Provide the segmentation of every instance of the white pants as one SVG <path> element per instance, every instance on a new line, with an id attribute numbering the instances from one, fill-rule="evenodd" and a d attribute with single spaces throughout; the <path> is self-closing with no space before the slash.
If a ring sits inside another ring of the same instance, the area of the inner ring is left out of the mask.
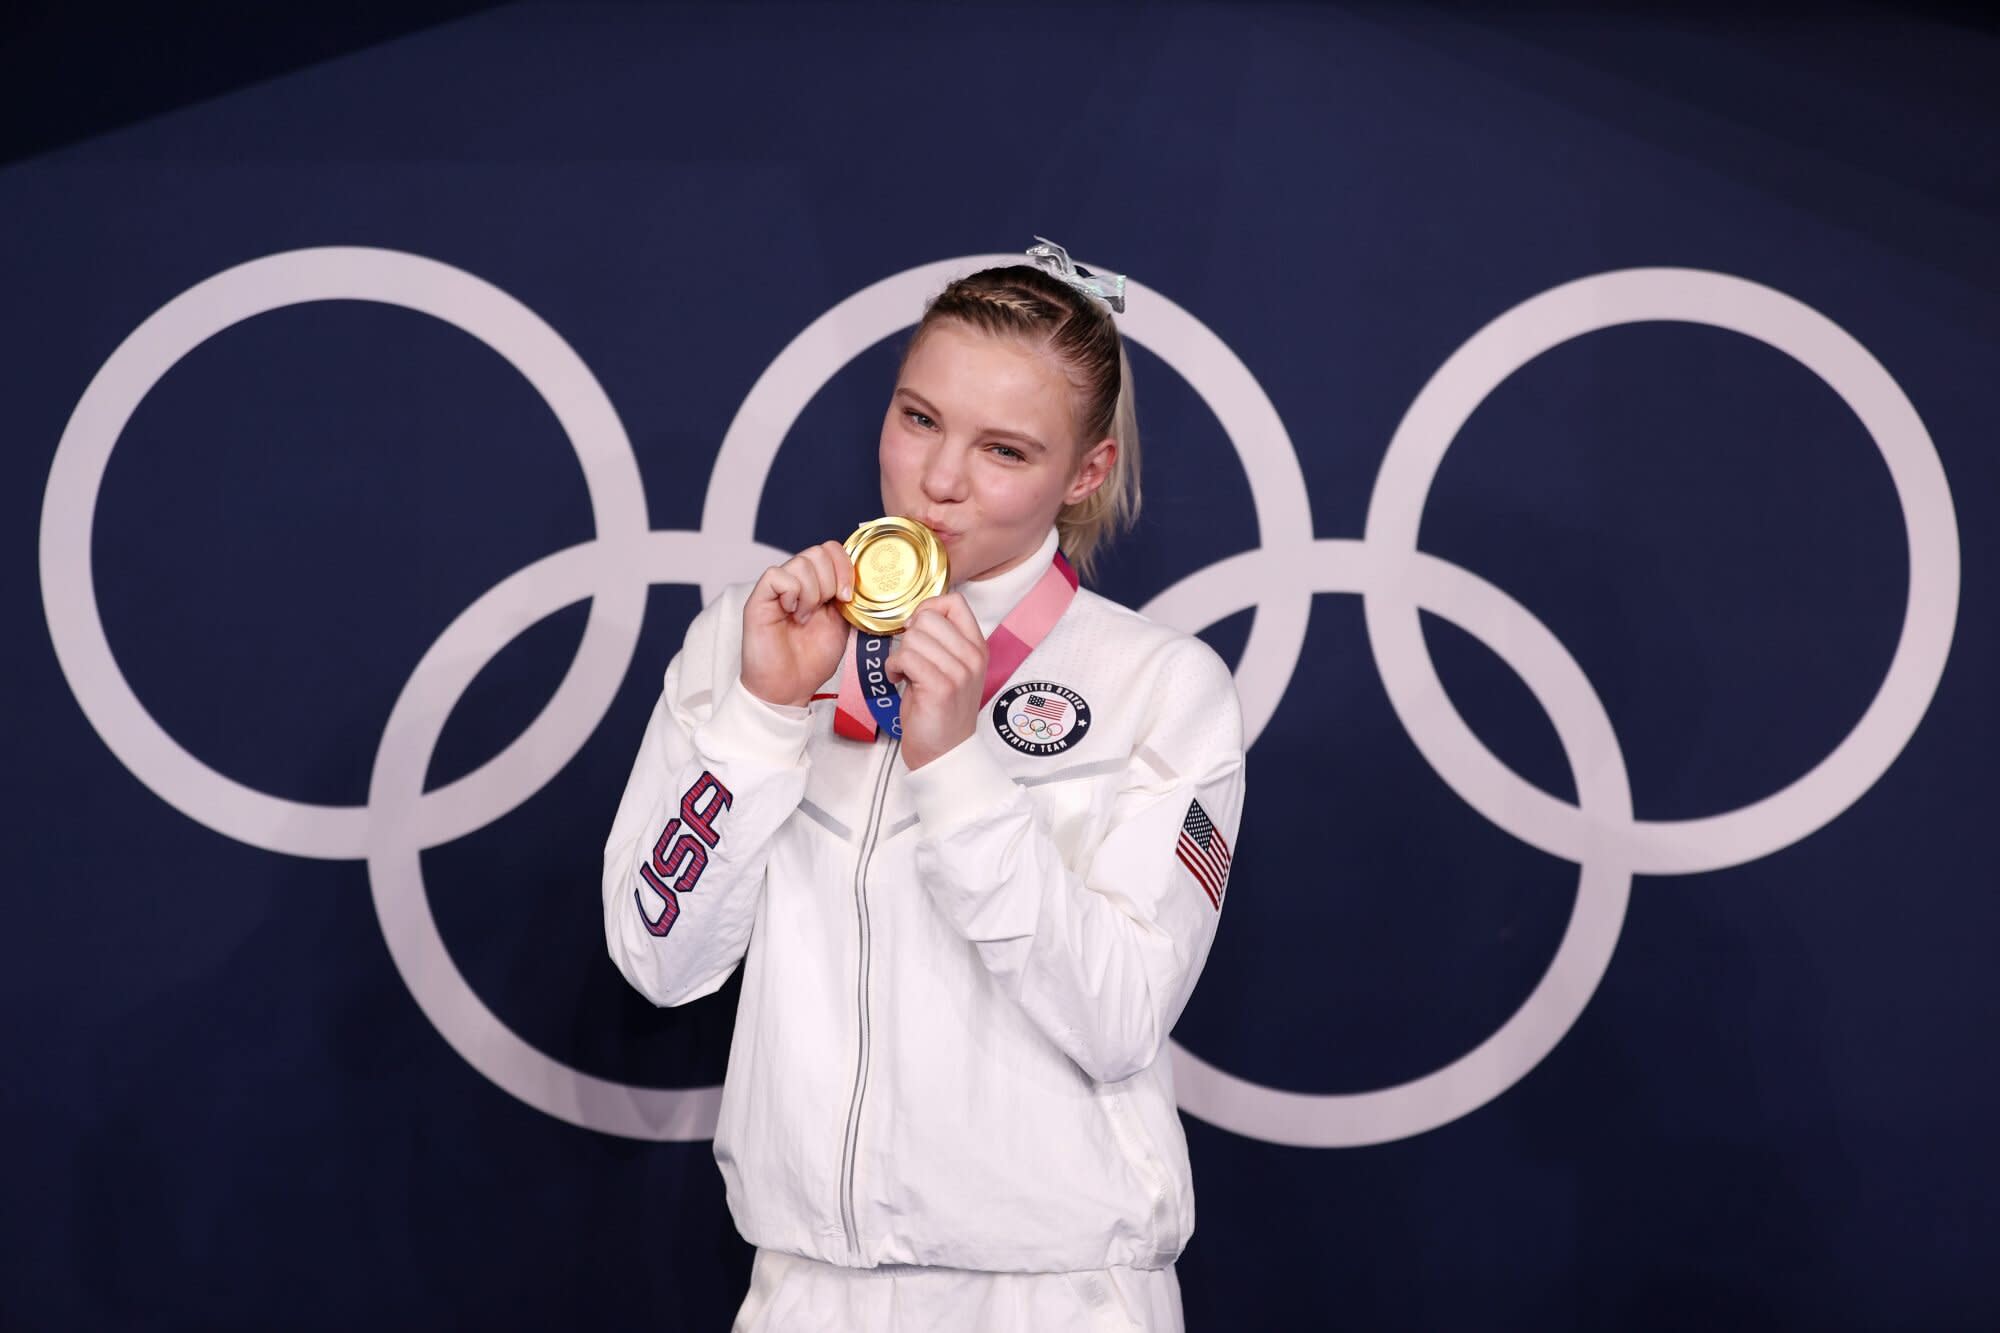
<path id="1" fill-rule="evenodd" d="M 1183 1333 L 1179 1286 L 1173 1270 L 1111 1269 L 1077 1273 L 1013 1274 L 902 1266 L 863 1269 L 843 1268 L 773 1251 L 757 1251 L 750 1286 L 731 1333 L 1051 1333 Z"/>

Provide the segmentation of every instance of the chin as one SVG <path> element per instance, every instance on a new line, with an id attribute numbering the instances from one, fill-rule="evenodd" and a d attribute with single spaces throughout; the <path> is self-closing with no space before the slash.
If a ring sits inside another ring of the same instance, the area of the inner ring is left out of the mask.
<path id="1" fill-rule="evenodd" d="M 985 578 L 1009 563 L 1008 557 L 988 552 L 975 556 L 967 555 L 962 558 L 957 554 L 952 556 L 953 584 L 975 581 Z M 961 568 L 965 571 L 961 577 L 958 572 Z"/>

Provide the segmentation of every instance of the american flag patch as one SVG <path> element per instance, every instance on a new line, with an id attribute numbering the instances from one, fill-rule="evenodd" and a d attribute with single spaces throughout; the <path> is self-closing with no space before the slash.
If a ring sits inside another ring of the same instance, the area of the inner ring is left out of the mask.
<path id="1" fill-rule="evenodd" d="M 1067 704 L 1062 699 L 1039 695 L 1029 695 L 1022 704 L 1023 710 L 1031 716 L 1054 722 L 1062 721 L 1067 713 Z"/>
<path id="2" fill-rule="evenodd" d="M 1218 910 L 1224 893 L 1230 862 L 1230 854 L 1226 841 L 1197 800 L 1192 800 L 1184 819 L 1177 845 L 1177 855 L 1206 893 L 1214 907 Z"/>

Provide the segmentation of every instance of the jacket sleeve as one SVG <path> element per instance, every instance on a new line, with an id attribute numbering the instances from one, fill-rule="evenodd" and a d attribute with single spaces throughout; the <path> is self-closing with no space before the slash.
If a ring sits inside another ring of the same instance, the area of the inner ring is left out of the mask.
<path id="1" fill-rule="evenodd" d="M 744 589 L 731 589 L 697 616 L 667 670 L 604 849 L 602 901 L 608 953 L 626 979 L 657 1005 L 677 1005 L 714 992 L 728 977 L 746 952 L 772 836 L 798 805 L 806 787 L 809 710 L 771 706 L 751 695 L 739 682 L 740 620 Z"/>
<path id="2" fill-rule="evenodd" d="M 1204 644 L 1188 639 L 1164 676 L 1172 687 L 1156 690 L 1101 843 L 1067 862 L 1027 792 L 1010 778 L 978 735 L 909 775 L 923 833 L 916 850 L 919 873 L 941 909 L 1041 1031 L 1095 1080 L 1115 1083 L 1147 1069 L 1158 1059 L 1205 963 L 1219 919 L 1245 791 L 1240 710 L 1229 670 Z"/>

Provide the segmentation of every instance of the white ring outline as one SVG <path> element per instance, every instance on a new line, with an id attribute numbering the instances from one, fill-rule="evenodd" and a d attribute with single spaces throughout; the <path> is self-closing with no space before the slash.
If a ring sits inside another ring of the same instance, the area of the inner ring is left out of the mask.
<path id="1" fill-rule="evenodd" d="M 1889 668 L 1861 719 L 1822 761 L 1778 792 L 1724 814 L 1682 820 L 1639 820 L 1608 828 L 1514 774 L 1468 728 L 1436 677 L 1414 603 L 1379 591 L 1364 600 L 1371 650 L 1397 715 L 1439 775 L 1486 819 L 1530 845 L 1572 861 L 1609 840 L 1636 873 L 1675 875 L 1727 868 L 1769 855 L 1821 829 L 1872 787 L 1903 749 L 1925 715 L 1949 655 L 1959 597 L 1960 553 L 1954 506 L 1941 460 L 1915 408 L 1880 362 L 1839 325 L 1793 297 L 1738 277 L 1702 270 L 1652 268 L 1615 271 L 1574 280 L 1525 301 L 1490 322 L 1449 357 L 1414 399 L 1388 446 L 1371 498 L 1363 540 L 1391 551 L 1414 553 L 1425 500 L 1441 460 L 1467 419 L 1500 383 L 1545 351 L 1584 334 L 1633 322 L 1670 321 L 1704 325 L 1743 334 L 1793 358 L 1823 380 L 1858 417 L 1890 470 L 1905 529 L 1910 565 L 1904 623 Z"/>
<path id="2" fill-rule="evenodd" d="M 627 1084 L 579 1070 L 525 1041 L 498 1017 L 459 971 L 437 926 L 421 871 L 422 837 L 385 819 L 373 827 L 368 865 L 373 900 L 393 961 L 425 1016 L 464 1059 L 494 1084 L 537 1110 L 572 1124 L 635 1139 L 680 1141 L 712 1137 L 720 1103 L 720 1085 L 669 1089 Z M 640 547 L 621 550 L 606 543 L 585 543 L 537 562 L 491 590 L 453 622 L 422 659 L 392 709 L 371 775 L 370 811 L 414 808 L 444 723 L 476 673 L 521 632 L 554 611 L 588 597 L 605 581 L 644 572 L 641 591 L 653 583 L 689 583 L 678 571 L 718 565 L 753 574 L 784 554 L 749 542 L 733 548 L 688 531 L 655 530 Z M 580 740 L 554 755 L 557 770 L 581 748 Z M 605 673 L 614 689 L 630 668 L 631 651 L 618 671 Z"/>
<path id="3" fill-rule="evenodd" d="M 1577 896 L 1556 953 L 1534 988 L 1507 1021 L 1469 1051 L 1431 1073 L 1395 1086 L 1357 1093 L 1308 1094 L 1267 1087 L 1220 1069 L 1173 1041 L 1175 1086 L 1179 1107 L 1219 1127 L 1276 1144 L 1316 1148 L 1366 1146 L 1419 1134 L 1448 1123 L 1491 1101 L 1537 1066 L 1556 1046 L 1588 1005 L 1615 952 L 1629 899 L 1631 872 L 1611 858 L 1595 854 L 1580 864 Z M 1585 809 L 1606 822 L 1631 817 L 1628 779 L 1608 715 L 1580 667 L 1547 627 L 1499 589 L 1456 565 L 1422 554 L 1398 560 L 1355 540 L 1318 541 L 1306 555 L 1259 550 L 1218 562 L 1153 599 L 1143 613 L 1171 625 L 1208 624 L 1241 609 L 1244 593 L 1304 572 L 1314 591 L 1375 595 L 1386 588 L 1458 626 L 1487 646 L 1523 680 L 1554 726 Z"/>
<path id="4" fill-rule="evenodd" d="M 120 761 L 156 795 L 197 822 L 253 847 L 321 859 L 362 859 L 368 854 L 368 809 L 293 801 L 247 787 L 207 766 L 166 733 L 133 693 L 108 644 L 95 597 L 92 552 L 96 499 L 114 446 L 142 399 L 176 362 L 216 334 L 257 315 L 310 301 L 357 300 L 397 306 L 440 319 L 484 343 L 527 379 L 558 419 L 582 467 L 598 540 L 627 545 L 648 533 L 642 483 L 627 435 L 603 389 L 575 351 L 533 311 L 497 287 L 449 265 L 402 252 L 362 247 L 327 247 L 280 253 L 239 264 L 191 287 L 147 318 L 118 346 L 90 382 L 71 416 L 53 458 L 41 517 L 40 568 L 45 615 L 61 670 L 92 726 Z M 522 735 L 473 773 L 424 796 L 421 828 L 429 846 L 451 840 L 498 818 L 546 784 L 558 769 L 537 756 L 579 748 L 595 721 L 572 737 L 577 725 L 607 708 L 617 683 L 606 663 L 632 653 L 646 587 L 620 579 L 599 587 L 577 656 L 549 702 Z M 478 806 L 497 797 L 503 802 L 497 815 Z"/>

